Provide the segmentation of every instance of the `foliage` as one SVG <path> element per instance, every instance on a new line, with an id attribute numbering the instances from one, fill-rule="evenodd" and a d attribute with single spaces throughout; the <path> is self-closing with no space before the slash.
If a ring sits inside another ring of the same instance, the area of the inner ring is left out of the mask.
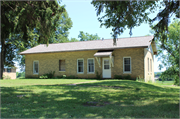
<path id="1" fill-rule="evenodd" d="M 48 76 L 47 75 L 43 75 L 38 78 L 42 79 L 48 79 Z"/>
<path id="2" fill-rule="evenodd" d="M 45 74 L 39 77 L 39 78 L 43 79 L 54 78 L 55 71 L 51 72 L 53 71 L 50 72 Z"/>
<path id="3" fill-rule="evenodd" d="M 123 76 L 121 75 L 114 75 L 114 79 L 123 79 Z"/>
<path id="4" fill-rule="evenodd" d="M 166 0 L 162 1 L 98 1 L 94 0 L 90 3 L 93 4 L 96 9 L 99 22 L 101 23 L 101 26 L 105 25 L 107 29 L 108 28 L 112 27 L 112 31 L 113 31 L 112 35 L 114 39 L 114 45 L 116 45 L 116 40 L 117 36 L 122 34 L 126 28 L 131 29 L 129 33 L 131 37 L 132 33 L 132 28 L 139 26 L 144 22 L 151 24 L 155 22 L 156 20 L 160 20 L 158 22 L 153 28 L 155 31 L 155 37 L 161 37 L 165 40 L 165 35 L 168 30 L 167 28 L 170 20 L 170 18 L 174 13 L 178 19 L 180 17 L 179 14 L 180 9 L 179 7 L 179 3 L 177 0 L 167 1 Z M 155 18 L 151 19 L 148 15 L 155 12 L 157 8 L 161 9 L 162 8 L 159 12 Z M 105 13 L 102 16 L 101 13 Z M 105 7 L 105 12 L 103 11 L 104 9 Z"/>
<path id="5" fill-rule="evenodd" d="M 101 78 L 101 74 L 103 73 L 99 73 L 97 70 L 96 72 L 96 78 L 100 80 Z"/>
<path id="6" fill-rule="evenodd" d="M 177 75 L 173 78 L 175 79 L 174 84 L 175 85 L 176 85 L 180 86 L 179 77 Z"/>
<path id="7" fill-rule="evenodd" d="M 166 67 L 166 71 L 161 74 L 161 78 L 164 80 L 166 78 L 174 77 L 179 76 L 179 49 L 180 29 L 180 21 L 176 20 L 168 27 L 168 31 L 169 31 L 166 35 L 168 39 L 169 40 L 165 40 L 161 38 L 157 41 L 158 51 L 158 59 L 162 61 L 162 64 L 159 65 L 159 68 Z"/>
<path id="8" fill-rule="evenodd" d="M 130 75 L 126 75 L 125 74 L 124 79 L 129 80 L 131 80 L 131 76 Z"/>
<path id="9" fill-rule="evenodd" d="M 68 42 L 78 42 L 79 40 L 75 38 L 70 38 L 72 39 Z"/>
<path id="10" fill-rule="evenodd" d="M 145 80 L 139 76 L 140 77 L 136 77 L 136 81 L 144 82 Z"/>
<path id="11" fill-rule="evenodd" d="M 154 72 L 155 76 L 161 76 L 162 73 L 160 72 Z"/>
<path id="12" fill-rule="evenodd" d="M 16 78 L 25 78 L 25 72 L 16 72 Z"/>
<path id="13" fill-rule="evenodd" d="M 72 27 L 72 23 L 71 18 L 69 18 L 68 14 L 65 10 L 65 12 L 63 12 L 59 18 L 58 22 L 57 20 L 58 25 L 55 29 L 55 32 L 52 33 L 49 40 L 49 43 L 60 43 L 69 42 L 68 36 L 69 34 L 69 32 L 68 32 L 71 27 Z"/>
<path id="14" fill-rule="evenodd" d="M 7 75 L 3 75 L 3 79 L 6 80 L 7 79 L 11 79 L 11 77 Z"/>
<path id="15" fill-rule="evenodd" d="M 81 30 L 78 36 L 79 39 L 80 37 L 80 41 L 87 41 L 96 40 L 100 40 L 100 38 L 97 34 L 93 35 L 94 34 L 85 33 L 82 31 Z"/>
<path id="16" fill-rule="evenodd" d="M 63 78 L 66 78 L 66 75 L 63 75 Z"/>
<path id="17" fill-rule="evenodd" d="M 48 44 L 50 38 L 53 34 L 58 26 L 59 26 L 59 22 L 61 15 L 65 10 L 64 6 L 60 6 L 57 2 L 58 1 L 2 1 L 1 4 L 1 28 L 2 32 L 1 41 L 1 75 L 4 65 L 9 66 L 14 66 L 14 64 L 13 60 L 18 53 L 25 50 L 29 48 L 37 45 L 40 43 L 44 43 Z"/>

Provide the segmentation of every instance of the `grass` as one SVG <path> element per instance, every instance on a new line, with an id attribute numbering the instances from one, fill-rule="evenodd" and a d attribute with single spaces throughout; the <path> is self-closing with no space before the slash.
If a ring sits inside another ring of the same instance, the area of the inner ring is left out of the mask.
<path id="1" fill-rule="evenodd" d="M 174 81 L 156 81 L 155 84 L 157 85 L 166 86 L 170 86 L 174 85 Z"/>
<path id="2" fill-rule="evenodd" d="M 159 85 L 125 80 L 103 80 L 99 81 L 95 80 L 75 79 L 44 79 L 46 80 L 38 79 L 20 79 L 18 80 L 1 80 L 1 117 L 4 118 L 179 118 L 179 88 L 169 87 L 164 87 Z M 66 84 L 79 83 L 82 82 L 88 82 L 83 84 L 71 85 L 63 85 Z"/>

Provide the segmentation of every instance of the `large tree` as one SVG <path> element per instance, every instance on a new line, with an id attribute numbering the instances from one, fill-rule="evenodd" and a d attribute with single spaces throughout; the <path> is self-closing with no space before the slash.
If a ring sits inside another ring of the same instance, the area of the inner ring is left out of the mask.
<path id="1" fill-rule="evenodd" d="M 64 6 L 60 6 L 57 1 L 2 1 L 1 4 L 1 77 L 2 79 L 4 64 L 8 66 L 14 66 L 13 59 L 15 56 L 14 51 L 16 50 L 20 50 L 25 49 L 34 45 L 37 43 L 44 43 L 48 44 L 50 36 L 55 32 L 57 26 L 59 25 L 58 22 L 61 16 L 61 15 L 65 10 Z"/>
<path id="2" fill-rule="evenodd" d="M 180 6 L 180 4 L 178 0 L 167 0 L 159 1 L 161 0 L 151 1 L 138 1 L 140 0 L 134 1 L 133 0 L 127 1 L 97 1 L 95 0 L 91 2 L 94 6 L 96 8 L 98 19 L 101 24 L 101 26 L 103 25 L 107 27 L 107 28 L 112 27 L 112 34 L 114 41 L 114 45 L 116 45 L 116 40 L 117 36 L 122 34 L 126 28 L 130 29 L 130 30 L 129 34 L 132 35 L 132 30 L 135 26 L 139 26 L 144 22 L 150 23 L 152 25 L 154 21 L 158 20 L 158 22 L 153 28 L 155 31 L 155 38 L 159 38 L 160 37 L 165 40 L 167 40 L 167 38 L 165 34 L 168 32 L 168 26 L 170 22 L 170 18 L 174 13 L 178 19 L 179 18 Z M 148 15 L 155 12 L 157 8 L 161 9 L 163 10 L 159 11 L 156 17 L 152 19 L 150 19 Z M 105 14 L 101 16 L 101 13 Z M 105 12 L 103 11 L 104 9 L 105 7 Z M 158 34 L 161 33 L 161 35 Z"/>
<path id="3" fill-rule="evenodd" d="M 168 30 L 169 32 L 166 34 L 167 40 L 160 38 L 155 42 L 157 42 L 158 50 L 158 57 L 162 62 L 163 63 L 159 66 L 160 70 L 162 67 L 166 67 L 166 71 L 161 74 L 161 78 L 163 79 L 170 78 L 174 78 L 176 80 L 176 84 L 179 84 L 179 77 L 178 79 L 179 71 L 179 54 L 180 32 L 180 21 L 176 20 L 174 22 L 169 25 Z"/>

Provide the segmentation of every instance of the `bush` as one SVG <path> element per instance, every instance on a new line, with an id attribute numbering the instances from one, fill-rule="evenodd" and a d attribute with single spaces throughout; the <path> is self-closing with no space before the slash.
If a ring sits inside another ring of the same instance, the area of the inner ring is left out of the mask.
<path id="1" fill-rule="evenodd" d="M 139 76 L 139 77 L 136 78 L 136 81 L 144 82 L 144 79 Z"/>
<path id="2" fill-rule="evenodd" d="M 51 73 L 47 73 L 39 77 L 39 78 L 44 79 L 50 78 L 54 78 L 55 71 L 51 72 L 53 71 L 49 72 Z"/>
<path id="3" fill-rule="evenodd" d="M 11 79 L 11 77 L 7 75 L 8 76 L 3 75 L 3 79 Z"/>
<path id="4" fill-rule="evenodd" d="M 179 81 L 179 76 L 176 75 L 174 85 L 176 85 L 180 86 Z"/>
<path id="5" fill-rule="evenodd" d="M 42 79 L 47 79 L 49 77 L 47 75 L 43 75 L 38 78 Z"/>
<path id="6" fill-rule="evenodd" d="M 131 76 L 130 75 L 126 75 L 125 77 L 124 75 L 124 79 L 131 80 Z"/>
<path id="7" fill-rule="evenodd" d="M 123 79 L 123 76 L 121 75 L 114 75 L 114 79 Z"/>
<path id="8" fill-rule="evenodd" d="M 100 73 L 97 71 L 96 72 L 96 77 L 97 79 L 101 79 L 101 74 L 103 73 L 98 74 Z"/>

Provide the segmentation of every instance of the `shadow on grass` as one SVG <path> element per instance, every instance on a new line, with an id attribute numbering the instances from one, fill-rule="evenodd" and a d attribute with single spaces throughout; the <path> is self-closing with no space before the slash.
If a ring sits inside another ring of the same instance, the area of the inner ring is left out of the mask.
<path id="1" fill-rule="evenodd" d="M 178 89 L 164 88 L 152 85 L 139 82 L 119 81 L 104 81 L 102 82 L 94 83 L 90 83 L 85 86 L 80 85 L 76 86 L 64 85 L 38 85 L 30 86 L 8 87 L 1 87 L 1 118 L 38 118 L 42 117 L 47 118 L 78 118 L 89 117 L 93 118 L 97 117 L 102 118 L 161 118 L 179 118 L 179 104 L 178 106 L 179 95 L 173 95 L 179 91 Z M 105 102 L 109 102 L 109 104 L 100 107 L 92 106 L 84 106 L 83 104 L 91 101 L 101 103 Z M 111 86 L 120 86 L 125 88 L 114 88 Z M 21 97 L 17 97 L 17 95 L 26 95 Z M 92 87 L 91 85 L 95 86 L 95 85 L 100 87 Z M 155 90 L 162 91 L 157 93 Z"/>

